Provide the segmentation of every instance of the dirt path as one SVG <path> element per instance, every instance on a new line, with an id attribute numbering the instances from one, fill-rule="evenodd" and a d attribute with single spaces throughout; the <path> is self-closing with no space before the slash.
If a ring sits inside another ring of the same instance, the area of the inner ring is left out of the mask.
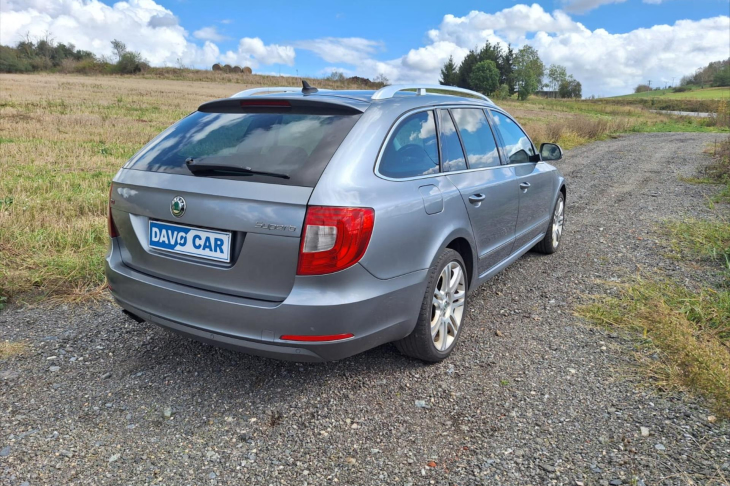
<path id="1" fill-rule="evenodd" d="M 561 251 L 550 257 L 529 254 L 473 294 L 467 332 L 452 359 L 431 367 L 402 357 L 389 345 L 341 362 L 303 365 L 266 360 L 208 347 L 126 319 L 111 303 L 88 308 L 65 306 L 41 309 L 12 308 L 0 315 L 0 340 L 27 341 L 31 347 L 24 355 L 0 362 L 0 483 L 5 484 L 285 484 L 572 484 L 598 485 L 721 484 L 720 476 L 730 477 L 730 429 L 726 423 L 708 424 L 707 412 L 697 400 L 672 394 L 659 395 L 632 375 L 632 342 L 586 325 L 572 315 L 572 308 L 588 294 L 606 291 L 595 281 L 623 278 L 641 269 L 658 269 L 678 277 L 687 270 L 663 256 L 652 227 L 664 218 L 710 215 L 704 200 L 714 188 L 680 183 L 679 175 L 691 176 L 709 160 L 700 152 L 718 136 L 703 134 L 642 134 L 601 142 L 570 151 L 559 165 L 568 180 L 568 221 Z"/>

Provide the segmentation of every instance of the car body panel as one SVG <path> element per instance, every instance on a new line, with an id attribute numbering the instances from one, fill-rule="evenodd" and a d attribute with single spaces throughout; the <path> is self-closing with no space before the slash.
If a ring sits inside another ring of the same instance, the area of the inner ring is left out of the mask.
<path id="1" fill-rule="evenodd" d="M 403 338 L 413 330 L 423 298 L 428 270 L 446 247 L 460 241 L 469 276 L 470 292 L 530 249 L 546 233 L 547 222 L 564 179 L 556 168 L 546 163 L 518 164 L 393 180 L 378 174 L 378 160 L 394 128 L 411 113 L 437 108 L 471 107 L 496 109 L 493 104 L 479 100 L 444 95 L 404 93 L 388 99 L 370 100 L 373 92 L 357 91 L 306 95 L 291 93 L 264 95 L 272 99 L 325 99 L 329 105 L 341 103 L 362 113 L 331 158 L 314 187 L 207 178 L 121 169 L 113 181 L 111 214 L 125 238 L 112 238 L 105 266 L 112 294 L 124 309 L 156 324 L 199 340 L 260 355 L 302 361 L 340 359 L 384 343 Z M 330 275 L 298 276 L 296 271 L 303 224 L 308 205 L 374 208 L 375 222 L 367 250 L 356 265 Z M 147 247 L 145 229 L 150 219 L 233 232 L 231 264 L 167 254 Z M 280 340 L 281 335 L 326 335 L 352 332 L 353 338 L 331 343 L 293 343 Z M 176 195 L 184 197 L 188 207 L 181 218 L 172 217 L 169 206 Z M 486 199 L 477 207 L 467 199 L 473 193 L 483 193 Z M 523 195 L 519 186 L 523 180 L 532 183 L 528 196 Z"/>

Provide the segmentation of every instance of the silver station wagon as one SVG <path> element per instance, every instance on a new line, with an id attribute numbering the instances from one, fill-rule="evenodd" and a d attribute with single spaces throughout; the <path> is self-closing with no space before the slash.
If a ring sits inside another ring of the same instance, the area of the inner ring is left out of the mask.
<path id="1" fill-rule="evenodd" d="M 319 91 L 305 83 L 303 88 L 261 88 L 240 92 L 230 98 L 208 102 L 152 140 L 117 173 L 110 188 L 108 225 L 111 243 L 106 260 L 106 273 L 111 293 L 127 315 L 139 321 L 147 321 L 204 342 L 264 356 L 301 361 L 338 360 L 392 341 L 402 353 L 426 361 L 441 361 L 452 352 L 464 331 L 470 292 L 531 249 L 550 254 L 558 249 L 563 226 L 566 191 L 563 175 L 547 162 L 563 157 L 559 146 L 545 143 L 537 150 L 518 122 L 483 95 L 458 88 L 429 85 L 393 85 L 374 91 Z"/>

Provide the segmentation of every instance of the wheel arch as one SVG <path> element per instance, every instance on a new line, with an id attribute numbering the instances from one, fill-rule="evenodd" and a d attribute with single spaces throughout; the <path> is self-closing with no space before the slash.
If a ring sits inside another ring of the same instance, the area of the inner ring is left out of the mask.
<path id="1" fill-rule="evenodd" d="M 466 266 L 468 290 L 472 290 L 472 285 L 474 281 L 476 270 L 476 252 L 472 243 L 465 236 L 455 236 L 448 241 L 444 246 L 443 249 L 451 249 L 460 254 Z"/>

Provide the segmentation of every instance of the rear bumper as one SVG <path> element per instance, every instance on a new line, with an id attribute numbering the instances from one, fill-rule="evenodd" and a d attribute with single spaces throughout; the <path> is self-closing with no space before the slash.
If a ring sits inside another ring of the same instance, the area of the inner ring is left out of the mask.
<path id="1" fill-rule="evenodd" d="M 382 344 L 403 338 L 410 333 L 415 325 L 425 289 L 426 270 L 386 280 L 377 279 L 359 265 L 331 275 L 310 277 L 296 277 L 291 293 L 282 303 L 274 303 L 217 293 L 181 285 L 141 273 L 123 265 L 116 240 L 112 243 L 106 262 L 106 274 L 113 297 L 123 308 L 145 320 L 200 341 L 261 356 L 298 361 L 327 361 L 345 358 Z M 319 343 L 296 343 L 279 339 L 283 335 L 330 335 L 352 333 L 353 337 L 345 340 Z"/>

